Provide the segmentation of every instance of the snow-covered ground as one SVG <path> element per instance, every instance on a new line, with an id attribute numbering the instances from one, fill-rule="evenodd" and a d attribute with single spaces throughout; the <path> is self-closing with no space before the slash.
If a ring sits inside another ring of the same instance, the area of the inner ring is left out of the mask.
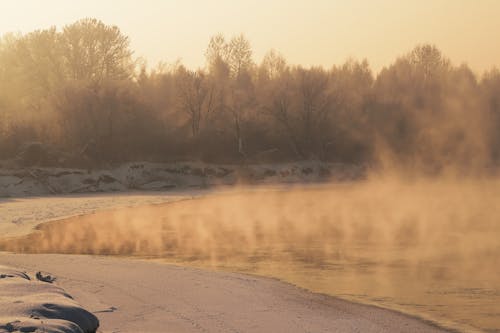
<path id="1" fill-rule="evenodd" d="M 212 187 L 217 185 L 254 184 L 305 183 L 333 180 L 337 181 L 358 179 L 364 176 L 364 168 L 360 166 L 321 162 L 317 161 L 305 161 L 296 163 L 268 165 L 214 165 L 199 163 L 173 163 L 163 164 L 143 162 L 130 163 L 104 170 L 91 170 L 44 168 L 7 169 L 0 169 L 0 197 L 14 197 L 39 195 L 129 191 L 158 191 Z"/>
<path id="2" fill-rule="evenodd" d="M 93 332 L 96 325 L 93 314 L 99 319 L 101 333 L 120 332 L 266 332 L 377 332 L 443 332 L 445 331 L 417 319 L 398 313 L 369 306 L 352 303 L 327 296 L 315 294 L 276 280 L 223 272 L 208 271 L 129 259 L 73 255 L 40 255 L 0 253 L 0 283 L 0 332 L 30 332 L 81 333 Z M 183 191 L 83 194 L 74 195 L 0 199 L 0 237 L 27 234 L 37 224 L 70 216 L 90 213 L 99 210 L 141 205 L 157 204 L 202 195 L 209 192 L 192 189 Z M 37 281 L 33 273 L 38 271 L 48 272 L 56 277 L 56 284 Z"/>
<path id="3" fill-rule="evenodd" d="M 311 161 L 297 163 L 270 165 L 212 165 L 200 163 L 175 163 L 163 164 L 143 162 L 131 163 L 107 170 L 97 170 L 91 171 L 75 169 L 40 168 L 12 169 L 0 169 L 0 237 L 24 235 L 32 231 L 35 226 L 40 223 L 78 215 L 88 214 L 99 210 L 164 203 L 198 195 L 216 187 L 241 184 L 272 184 L 315 183 L 333 180 L 340 181 L 363 178 L 364 169 L 358 166 Z"/>
<path id="4" fill-rule="evenodd" d="M 101 210 L 150 205 L 164 203 L 200 195 L 204 191 L 198 191 L 193 190 L 182 192 L 177 191 L 163 192 L 152 192 L 146 193 L 134 192 L 72 195 L 10 198 L 0 198 L 0 237 L 20 236 L 32 232 L 34 227 L 41 223 L 73 216 L 88 214 Z"/>
<path id="5" fill-rule="evenodd" d="M 15 268 L 2 274 L 14 275 L 0 281 L 0 333 L 19 330 L 20 326 L 36 328 L 48 332 L 80 333 L 82 329 L 72 324 L 76 321 L 66 320 L 68 313 L 77 316 L 78 324 L 85 313 L 78 304 L 98 318 L 101 326 L 99 332 L 261 332 L 331 332 L 333 327 L 337 332 L 441 332 L 444 331 L 419 320 L 395 312 L 352 303 L 306 291 L 276 280 L 222 272 L 207 271 L 123 258 L 109 258 L 75 255 L 40 255 L 0 253 L 0 264 Z M 0 237 L 22 235 L 30 232 L 35 225 L 46 221 L 108 209 L 117 209 L 121 207 L 156 204 L 203 195 L 213 190 L 189 190 L 182 191 L 84 194 L 56 196 L 13 198 L 0 199 Z M 43 271 L 57 276 L 56 285 L 35 281 L 31 272 L 27 280 L 24 271 L 30 272 Z M 42 319 L 48 309 L 51 320 Z M 277 187 L 265 185 L 265 191 L 273 190 Z M 85 321 L 87 327 L 92 327 L 92 321 Z M 76 299 L 68 298 L 66 292 Z"/>
<path id="6" fill-rule="evenodd" d="M 285 333 L 306 332 L 363 332 L 392 333 L 397 332 L 436 333 L 445 331 L 422 321 L 399 313 L 370 306 L 352 303 L 331 297 L 312 293 L 277 280 L 232 273 L 211 271 L 169 265 L 148 261 L 115 258 L 74 255 L 22 255 L 0 253 L 0 263 L 25 269 L 49 271 L 57 276 L 59 284 L 87 309 L 96 314 L 100 322 L 100 332 L 141 333 L 154 333 L 172 332 L 179 333 L 204 332 L 224 333 L 237 332 L 281 332 Z"/>
<path id="7" fill-rule="evenodd" d="M 46 275 L 28 274 L 24 272 L 0 266 L 0 332 L 40 332 L 63 333 L 95 333 L 99 325 L 97 317 L 83 308 L 69 295 L 61 288 L 53 284 L 52 277 Z"/>

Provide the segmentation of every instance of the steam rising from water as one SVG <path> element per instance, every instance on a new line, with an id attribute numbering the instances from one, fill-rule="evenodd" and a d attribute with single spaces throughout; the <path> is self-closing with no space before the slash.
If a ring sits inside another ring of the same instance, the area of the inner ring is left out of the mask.
<path id="1" fill-rule="evenodd" d="M 35 253 L 43 252 L 130 255 L 164 258 L 174 262 L 188 262 L 196 265 L 228 268 L 275 276 L 313 290 L 378 304 L 414 313 L 446 323 L 455 322 L 482 329 L 500 329 L 500 220 L 500 181 L 495 179 L 467 180 L 419 180 L 408 182 L 384 180 L 308 188 L 298 187 L 285 190 L 247 191 L 240 189 L 233 192 L 170 204 L 95 214 L 43 225 L 38 233 L 22 238 L 5 241 L 0 245 L 4 250 Z"/>

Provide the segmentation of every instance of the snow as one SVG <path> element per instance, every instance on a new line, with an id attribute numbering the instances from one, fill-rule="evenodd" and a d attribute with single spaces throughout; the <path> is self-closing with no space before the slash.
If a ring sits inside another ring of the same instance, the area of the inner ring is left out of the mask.
<path id="1" fill-rule="evenodd" d="M 329 180 L 353 180 L 363 176 L 364 168 L 357 166 L 309 161 L 286 164 L 252 165 L 212 165 L 201 163 L 169 163 L 165 164 L 144 162 L 128 163 L 112 169 L 89 171 L 85 170 L 52 168 L 0 169 L 0 237 L 20 236 L 31 232 L 38 224 L 58 219 L 91 213 L 100 210 L 165 203 L 200 194 L 214 188 L 227 185 L 248 184 L 268 185 L 275 184 L 312 183 Z"/>
<path id="2" fill-rule="evenodd" d="M 20 236 L 30 233 L 36 225 L 41 223 L 73 216 L 87 214 L 102 210 L 149 205 L 169 202 L 197 195 L 197 191 L 190 191 L 185 193 L 175 192 L 164 192 L 142 193 L 138 192 L 126 193 L 95 194 L 56 196 L 14 198 L 8 198 L 0 199 L 0 237 Z"/>
<path id="3" fill-rule="evenodd" d="M 201 163 L 152 163 L 144 162 L 130 163 L 106 170 L 95 170 L 91 171 L 75 169 L 45 168 L 30 168 L 18 170 L 0 169 L 0 197 L 8 197 L 31 196 L 53 194 L 67 194 L 99 192 L 146 191 L 161 191 L 177 189 L 202 188 L 221 185 L 248 184 L 271 184 L 297 182 L 301 183 L 316 182 L 328 180 L 353 180 L 363 176 L 364 168 L 359 166 L 311 161 L 305 161 L 296 163 L 267 165 L 213 165 Z"/>
<path id="4" fill-rule="evenodd" d="M 41 332 L 64 333 L 85 333 L 96 332 L 99 325 L 97 317 L 84 309 L 62 289 L 54 284 L 37 280 L 35 276 L 0 265 L 0 333 L 7 332 Z"/>
<path id="5" fill-rule="evenodd" d="M 441 333 L 446 331 L 423 321 L 395 312 L 375 307 L 353 303 L 320 294 L 315 294 L 277 280 L 233 273 L 202 270 L 153 262 L 120 258 L 74 255 L 43 254 L 39 255 L 7 254 L 0 253 L 0 264 L 38 270 L 47 270 L 57 275 L 59 283 L 79 301 L 84 307 L 98 316 L 102 332 L 136 333 L 141 332 L 153 333 L 168 332 L 185 333 L 198 332 L 217 333 L 244 332 L 250 333 L 271 332 L 301 333 L 306 332 L 392 332 Z"/>

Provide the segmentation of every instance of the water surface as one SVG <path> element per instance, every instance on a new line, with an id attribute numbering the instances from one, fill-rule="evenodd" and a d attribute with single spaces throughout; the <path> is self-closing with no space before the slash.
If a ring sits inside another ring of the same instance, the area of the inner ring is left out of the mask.
<path id="1" fill-rule="evenodd" d="M 43 225 L 38 233 L 22 238 L 11 239 L 1 244 L 2 249 L 18 252 L 46 252 L 144 256 L 188 265 L 233 270 L 276 277 L 314 291 L 381 306 L 409 313 L 466 331 L 500 332 L 500 181 L 487 179 L 483 180 L 401 182 L 386 180 L 307 188 L 296 187 L 283 190 L 242 190 L 164 205 L 127 209 L 114 212 L 104 212 Z"/>

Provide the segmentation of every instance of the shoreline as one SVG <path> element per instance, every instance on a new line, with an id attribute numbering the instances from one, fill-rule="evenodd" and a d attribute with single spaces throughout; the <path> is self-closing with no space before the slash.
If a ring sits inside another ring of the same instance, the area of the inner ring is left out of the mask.
<path id="1" fill-rule="evenodd" d="M 380 310 L 392 312 L 409 318 L 417 320 L 441 330 L 451 333 L 462 333 L 466 332 L 473 333 L 479 333 L 483 332 L 481 329 L 466 325 L 460 325 L 448 320 L 438 320 L 422 313 L 401 310 L 396 308 L 386 307 L 376 302 L 357 299 L 353 297 L 348 297 L 341 295 L 335 295 L 320 291 L 313 290 L 279 277 L 243 271 L 237 269 L 225 268 L 213 268 L 202 266 L 194 266 L 181 262 L 171 262 L 167 260 L 154 258 L 150 259 L 125 256 L 117 256 L 113 255 L 108 257 L 114 257 L 125 260 L 143 260 L 149 262 L 157 262 L 161 264 L 188 268 L 193 269 L 232 274 L 239 274 L 261 279 L 267 279 L 288 285 L 299 290 L 319 296 L 328 298 L 332 298 L 336 300 L 353 304 L 376 308 Z M 3 252 L 0 251 L 0 257 Z M 98 257 L 101 255 L 94 255 Z"/>
<path id="2" fill-rule="evenodd" d="M 172 262 L 164 259 L 154 258 L 152 259 L 146 259 L 146 261 L 153 262 L 160 261 L 164 264 L 169 265 L 173 265 L 193 269 L 199 269 L 230 274 L 234 273 L 259 278 L 275 280 L 280 283 L 284 283 L 307 292 L 327 297 L 331 297 L 341 301 L 349 302 L 360 305 L 372 306 L 385 311 L 392 311 L 402 315 L 407 316 L 448 332 L 475 331 L 480 332 L 480 330 L 469 327 L 465 327 L 449 321 L 431 318 L 423 313 L 407 311 L 392 307 L 385 306 L 374 302 L 341 296 L 316 290 L 302 286 L 298 283 L 277 276 L 248 272 L 243 272 L 235 268 L 209 268 L 198 265 L 190 265 L 189 263 L 177 262 Z M 129 209 L 133 210 L 153 206 L 164 206 L 186 200 L 201 199 L 191 195 L 191 191 L 175 191 L 175 196 L 180 196 L 183 192 L 190 196 L 171 201 L 130 207 L 116 207 L 106 210 L 99 210 L 96 212 L 86 213 L 79 216 L 82 217 L 90 215 L 93 213 L 107 213 L 115 211 L 121 211 L 124 209 Z M 41 226 L 56 223 L 63 223 L 69 218 L 64 217 L 53 220 L 38 223 L 38 227 L 32 231 L 32 234 L 38 232 Z M 143 260 L 138 256 L 131 256 L 109 255 L 108 258 L 129 259 L 138 259 Z M 261 190 L 267 187 L 257 186 L 249 190 Z M 222 192 L 217 194 L 224 195 L 224 191 L 220 191 Z M 276 190 L 283 189 L 282 187 L 277 187 Z M 248 190 L 248 187 L 243 189 L 243 191 Z M 234 188 L 229 193 L 234 193 Z M 344 183 L 336 185 L 347 185 Z M 51 273 L 50 269 L 46 271 Z M 102 196 L 107 196 L 107 193 Z M 68 220 L 73 220 L 73 217 Z M 130 193 L 134 195 L 137 193 Z M 0 251 L 0 258 L 2 253 Z"/>
<path id="3" fill-rule="evenodd" d="M 116 330 L 131 332 L 142 329 L 150 333 L 163 331 L 156 324 L 178 326 L 180 332 L 217 331 L 230 332 L 242 321 L 241 331 L 256 332 L 266 329 L 277 331 L 301 332 L 309 330 L 326 331 L 334 326 L 340 332 L 353 332 L 361 330 L 367 332 L 456 332 L 420 318 L 392 310 L 350 301 L 333 296 L 313 292 L 275 278 L 195 268 L 135 259 L 97 256 L 45 254 L 16 254 L 0 253 L 0 263 L 22 269 L 51 271 L 58 277 L 60 285 L 88 310 L 96 314 L 101 322 L 101 333 Z M 143 326 L 136 327 L 138 319 Z M 83 271 L 81 267 L 93 267 Z M 126 322 L 124 318 L 136 318 Z M 144 312 L 151 307 L 151 313 Z"/>

